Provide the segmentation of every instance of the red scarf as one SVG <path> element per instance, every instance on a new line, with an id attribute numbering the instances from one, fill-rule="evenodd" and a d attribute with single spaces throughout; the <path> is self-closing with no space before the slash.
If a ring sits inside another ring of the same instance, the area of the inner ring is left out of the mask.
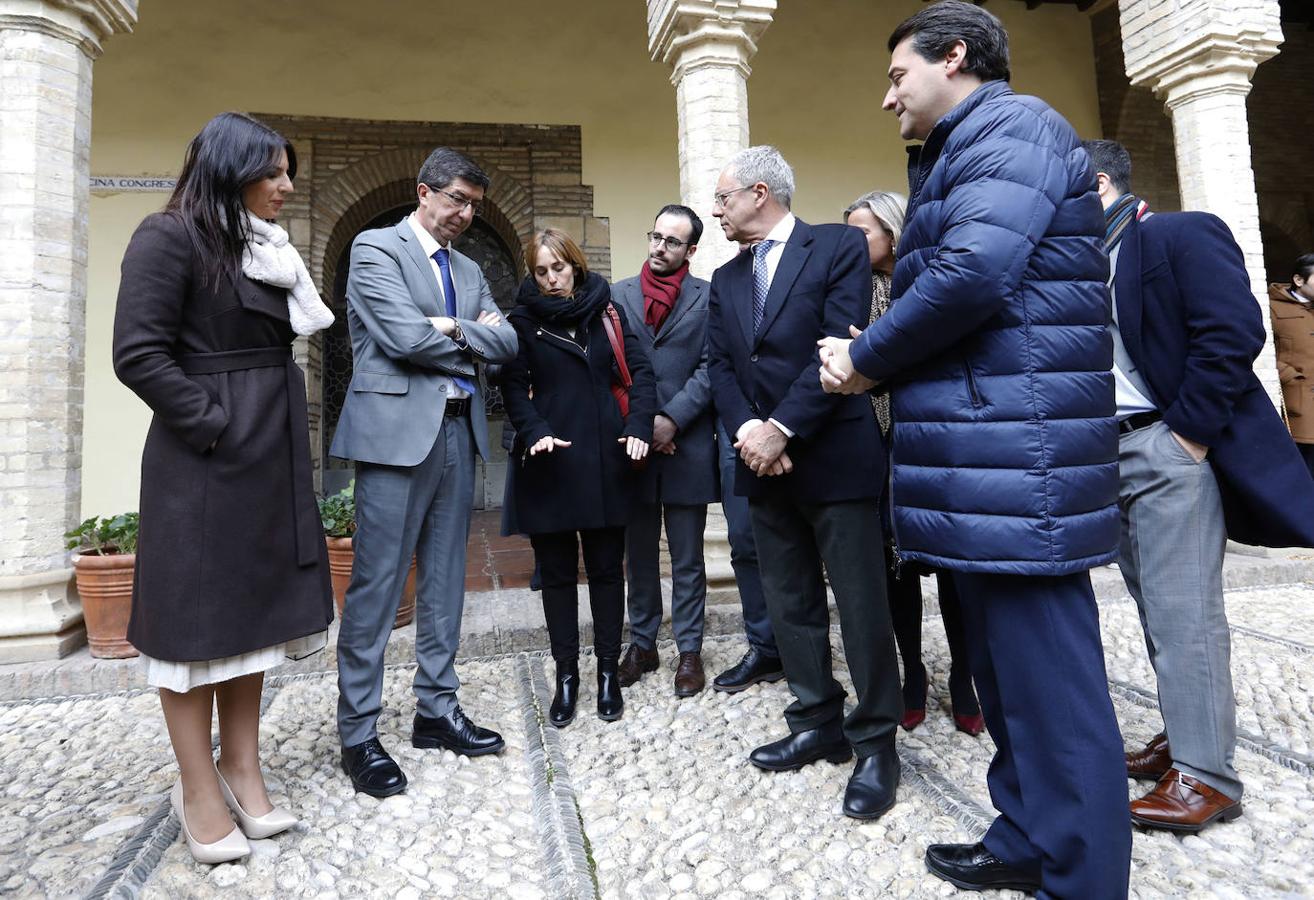
<path id="1" fill-rule="evenodd" d="M 683 263 L 675 272 L 664 276 L 655 274 L 646 260 L 640 272 L 640 280 L 644 303 L 645 322 L 653 334 L 657 334 L 671 311 L 680 292 L 682 283 L 689 270 L 688 262 Z"/>

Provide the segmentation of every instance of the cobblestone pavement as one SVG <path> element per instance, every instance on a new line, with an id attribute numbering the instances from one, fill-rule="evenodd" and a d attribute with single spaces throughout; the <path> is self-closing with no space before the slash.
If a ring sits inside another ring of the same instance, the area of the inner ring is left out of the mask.
<path id="1" fill-rule="evenodd" d="M 844 818 L 839 805 L 850 766 L 820 763 L 790 774 L 759 773 L 745 761 L 751 747 L 783 733 L 784 683 L 759 686 L 738 695 L 703 694 L 680 702 L 670 692 L 675 648 L 663 648 L 663 667 L 627 691 L 625 717 L 609 725 L 592 716 L 594 660 L 585 656 L 580 716 L 564 731 L 545 726 L 553 664 L 535 653 L 462 662 L 462 704 L 475 720 L 500 729 L 508 741 L 503 755 L 473 759 L 409 747 L 412 665 L 388 669 L 380 734 L 412 780 L 406 794 L 380 801 L 353 792 L 337 765 L 334 676 L 326 671 L 270 677 L 262 740 L 271 792 L 305 820 L 294 832 L 254 843 L 255 853 L 241 864 L 199 867 L 183 847 L 166 796 L 176 774 L 155 695 L 142 691 L 0 703 L 0 894 L 13 896 L 274 897 L 667 898 L 944 897 L 954 889 L 926 874 L 921 855 L 927 842 L 972 840 L 991 819 L 984 778 L 993 747 L 953 730 L 947 707 L 947 645 L 933 609 L 927 611 L 925 650 L 933 684 L 927 723 L 899 737 L 904 776 L 896 808 L 875 823 L 860 823 Z M 1314 894 L 1314 708 L 1313 585 L 1229 591 L 1234 676 L 1240 705 L 1237 766 L 1246 782 L 1245 816 L 1191 837 L 1136 831 L 1132 863 L 1132 895 L 1249 898 Z M 1123 597 L 1101 604 L 1111 693 L 1127 742 L 1144 741 L 1159 729 L 1153 682 L 1133 602 Z M 716 637 L 704 646 L 709 674 L 733 663 L 743 648 L 738 637 Z"/>

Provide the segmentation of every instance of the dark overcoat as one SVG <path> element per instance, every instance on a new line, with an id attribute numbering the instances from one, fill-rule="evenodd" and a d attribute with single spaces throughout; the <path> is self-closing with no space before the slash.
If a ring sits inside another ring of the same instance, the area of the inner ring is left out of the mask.
<path id="1" fill-rule="evenodd" d="M 543 323 L 522 304 L 507 314 L 520 340 L 517 358 L 502 370 L 505 412 L 517 432 L 509 463 L 506 504 L 512 507 L 503 518 L 524 535 L 628 525 L 638 480 L 619 438 L 627 435 L 651 442 L 655 399 L 652 368 L 623 310 L 617 309 L 622 323 L 626 361 L 633 379 L 628 416 L 623 419 L 611 390 L 615 359 L 599 313 L 579 322 L 578 338 L 573 338 L 563 325 Z M 547 435 L 571 442 L 571 446 L 527 457 L 527 449 Z"/>
<path id="2" fill-rule="evenodd" d="M 326 550 L 311 481 L 304 378 L 291 357 L 292 333 L 285 290 L 239 277 L 203 280 L 203 267 L 178 216 L 166 213 L 149 216 L 135 232 L 124 257 L 114 328 L 113 360 L 116 374 L 154 413 L 143 450 L 138 554 L 128 638 L 143 654 L 169 661 L 211 660 L 249 652 L 324 630 L 332 620 L 333 607 Z"/>
<path id="3" fill-rule="evenodd" d="M 708 337 L 709 371 L 716 410 L 732 438 L 747 420 L 774 418 L 794 433 L 785 446 L 794 470 L 787 475 L 759 476 L 736 458 L 735 493 L 752 498 L 772 497 L 805 504 L 878 499 L 885 483 L 885 454 L 868 396 L 826 394 L 820 385 L 817 339 L 846 334 L 849 324 L 866 321 L 870 309 L 871 281 L 869 256 L 861 232 L 851 226 L 835 224 L 810 225 L 798 219 L 783 251 L 767 294 L 760 328 L 753 330 L 752 253 L 743 252 L 714 271 L 710 289 Z"/>
<path id="4" fill-rule="evenodd" d="M 625 312 L 654 369 L 657 410 L 677 424 L 674 454 L 653 453 L 640 478 L 639 495 L 644 502 L 680 505 L 702 505 L 720 501 L 715 415 L 707 366 L 706 341 L 709 282 L 686 274 L 676 303 L 655 335 L 644 321 L 644 299 L 638 275 L 613 285 L 613 302 Z"/>
<path id="5" fill-rule="evenodd" d="M 1114 289 L 1124 344 L 1170 429 L 1209 448 L 1207 459 L 1217 477 L 1229 538 L 1246 544 L 1280 547 L 1314 547 L 1314 481 L 1274 406 L 1252 368 L 1265 343 L 1261 310 L 1252 292 L 1242 252 L 1221 218 L 1201 212 L 1153 214 L 1128 225 L 1119 247 Z"/>

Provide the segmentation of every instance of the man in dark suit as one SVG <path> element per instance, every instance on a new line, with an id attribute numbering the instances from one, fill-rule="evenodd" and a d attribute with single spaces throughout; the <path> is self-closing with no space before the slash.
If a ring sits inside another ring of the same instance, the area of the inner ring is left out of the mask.
<path id="1" fill-rule="evenodd" d="M 451 249 L 451 241 L 470 227 L 490 180 L 475 163 L 454 150 L 441 147 L 428 156 L 417 177 L 417 209 L 397 225 L 364 232 L 353 243 L 347 294 L 354 372 L 331 448 L 332 455 L 356 461 L 354 562 L 337 644 L 340 695 L 338 713 L 343 766 L 357 790 L 384 797 L 404 790 L 407 779 L 379 742 L 375 723 L 381 708 L 384 652 L 413 554 L 418 563 L 414 746 L 477 755 L 501 751 L 504 743 L 499 734 L 473 724 L 457 703 L 458 680 L 454 667 L 463 607 L 466 547 L 474 482 L 474 453 L 489 457 L 483 393 L 475 364 L 510 362 L 518 351 L 515 330 L 502 320 L 480 268 L 473 260 Z"/>
<path id="2" fill-rule="evenodd" d="M 1242 783 L 1232 761 L 1236 742 L 1235 701 L 1230 674 L 1230 641 L 1223 594 L 1222 569 L 1226 538 L 1269 546 L 1314 546 L 1314 483 L 1252 367 L 1265 342 L 1261 311 L 1251 290 L 1241 251 L 1224 222 L 1213 215 L 1194 212 L 1152 215 L 1130 191 L 1131 161 L 1126 149 L 1114 141 L 1085 141 L 1095 167 L 1107 223 L 1106 242 L 1111 259 L 1118 417 L 1121 530 L 1119 565 L 1139 610 L 1156 678 L 1164 730 L 1143 749 L 1126 755 L 1130 777 L 1158 782 L 1148 794 L 1130 804 L 1132 821 L 1147 827 L 1187 833 L 1241 815 Z"/>
<path id="3" fill-rule="evenodd" d="M 679 656 L 674 682 L 675 696 L 690 697 L 702 691 L 706 683 L 701 655 L 706 587 L 703 541 L 708 504 L 718 499 L 717 451 L 706 356 L 707 282 L 690 275 L 688 261 L 694 254 L 704 226 L 694 211 L 682 205 L 668 205 L 659 212 L 649 236 L 649 257 L 639 275 L 616 283 L 613 289 L 613 302 L 623 307 L 653 367 L 656 380 L 658 408 L 653 424 L 653 453 L 643 474 L 633 518 L 625 533 L 631 642 L 619 669 L 621 685 L 628 686 L 659 666 L 655 643 L 662 616 L 659 550 L 663 519 L 672 563 L 671 621 Z"/>
<path id="4" fill-rule="evenodd" d="M 767 604 L 786 679 L 796 699 L 784 713 L 791 735 L 753 750 L 749 760 L 767 771 L 793 770 L 816 760 L 845 761 L 856 751 L 858 761 L 845 793 L 844 812 L 856 818 L 877 818 L 893 805 L 900 772 L 894 739 L 901 703 L 894 639 L 881 566 L 882 532 L 877 500 L 884 482 L 884 454 L 867 398 L 826 395 L 816 379 L 818 339 L 845 333 L 851 323 L 866 320 L 870 299 L 870 266 L 865 241 L 856 229 L 840 225 L 811 226 L 792 215 L 793 171 L 774 147 L 758 146 L 741 151 L 722 169 L 712 208 L 728 238 L 750 248 L 718 269 L 711 282 L 709 321 L 709 368 L 716 407 L 740 452 L 735 491 L 748 497 Z M 847 717 L 843 711 L 845 692 L 833 676 L 823 562 L 836 598 L 848 664 L 858 702 Z"/>

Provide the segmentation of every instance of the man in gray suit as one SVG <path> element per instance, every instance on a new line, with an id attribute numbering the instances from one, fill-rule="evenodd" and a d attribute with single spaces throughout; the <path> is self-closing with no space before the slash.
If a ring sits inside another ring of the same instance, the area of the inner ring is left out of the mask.
<path id="1" fill-rule="evenodd" d="M 356 462 L 354 564 L 338 637 L 339 692 L 338 717 L 343 767 L 357 790 L 382 798 L 404 791 L 407 778 L 379 742 L 376 723 L 381 707 L 384 653 L 413 554 L 418 561 L 414 747 L 448 749 L 471 756 L 501 751 L 502 736 L 471 723 L 457 703 L 458 680 L 453 664 L 459 638 L 464 596 L 465 556 L 474 483 L 474 452 L 489 458 L 484 398 L 476 365 L 511 361 L 518 351 L 515 331 L 502 320 L 479 265 L 449 247 L 478 213 L 489 178 L 473 161 L 448 148 L 438 148 L 427 158 L 418 175 L 416 210 L 399 224 L 361 233 L 353 243 L 347 291 L 349 326 L 353 349 L 353 375 L 330 453 Z"/>
<path id="2" fill-rule="evenodd" d="M 655 644 L 663 609 L 659 564 L 659 547 L 663 518 L 672 562 L 672 625 L 680 655 L 673 686 L 677 697 L 690 697 L 702 691 L 706 682 L 701 656 L 706 588 L 703 540 L 708 504 L 719 499 L 715 426 L 707 369 L 706 336 L 708 282 L 689 275 L 688 259 L 694 255 L 704 226 L 694 211 L 682 205 L 668 205 L 659 212 L 649 238 L 649 257 L 638 275 L 615 284 L 612 300 L 623 307 L 629 321 L 645 323 L 635 330 L 655 370 L 659 406 L 653 425 L 653 454 L 643 476 L 632 522 L 626 532 L 631 643 L 619 668 L 621 684 L 627 687 L 659 666 Z"/>

